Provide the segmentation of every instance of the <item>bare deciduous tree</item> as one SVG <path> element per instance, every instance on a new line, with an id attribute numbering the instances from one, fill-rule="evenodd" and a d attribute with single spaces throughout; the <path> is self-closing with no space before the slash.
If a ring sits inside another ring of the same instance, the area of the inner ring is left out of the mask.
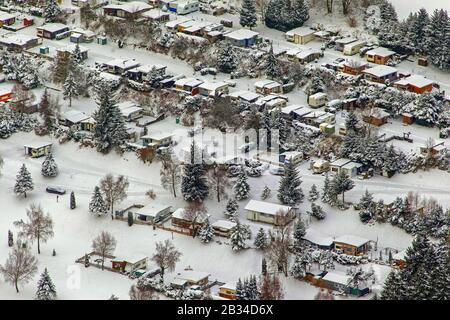
<path id="1" fill-rule="evenodd" d="M 227 176 L 227 171 L 225 167 L 220 165 L 215 164 L 212 169 L 209 173 L 209 179 L 212 190 L 216 193 L 216 198 L 218 202 L 220 202 L 222 196 L 226 196 L 226 188 L 230 186 L 229 180 Z"/>
<path id="2" fill-rule="evenodd" d="M 114 204 L 123 201 L 127 196 L 126 191 L 129 185 L 128 179 L 121 175 L 119 175 L 116 180 L 112 174 L 107 174 L 100 182 L 100 188 L 103 193 L 106 204 L 110 210 L 112 219 L 114 219 L 113 211 L 114 207 Z"/>
<path id="3" fill-rule="evenodd" d="M 113 254 L 116 247 L 117 242 L 113 235 L 106 231 L 102 231 L 93 241 L 92 244 L 92 248 L 95 253 L 99 254 L 102 258 L 102 270 L 104 270 L 104 265 L 105 257 Z"/>
<path id="4" fill-rule="evenodd" d="M 36 273 L 38 269 L 37 266 L 37 260 L 31 253 L 28 247 L 22 245 L 20 241 L 18 241 L 10 253 L 4 265 L 0 267 L 0 272 L 3 276 L 6 282 L 8 282 L 15 286 L 17 293 L 20 291 L 18 287 L 19 283 L 26 283 L 30 281 Z"/>
<path id="5" fill-rule="evenodd" d="M 32 243 L 37 240 L 38 254 L 40 254 L 40 242 L 46 243 L 48 239 L 52 238 L 54 236 L 53 227 L 53 222 L 49 214 L 44 214 L 43 210 L 40 205 L 31 204 L 29 209 L 27 209 L 27 215 L 28 219 L 27 223 L 22 220 L 14 222 L 14 225 L 22 229 L 19 233 L 18 232 L 19 237 L 23 237 L 30 240 L 31 244 Z"/>
<path id="6" fill-rule="evenodd" d="M 281 285 L 279 278 L 276 274 L 271 275 L 267 274 L 266 274 L 262 277 L 261 281 L 260 286 L 259 300 L 279 300 L 283 299 L 284 295 L 284 291 Z"/>
<path id="7" fill-rule="evenodd" d="M 181 181 L 181 166 L 178 160 L 174 158 L 172 152 L 167 152 L 159 157 L 162 163 L 162 167 L 160 171 L 161 179 L 161 183 L 164 189 L 172 191 L 174 197 L 177 196 L 176 192 L 179 185 Z"/>
<path id="8" fill-rule="evenodd" d="M 274 233 L 270 232 L 269 235 L 270 241 L 266 249 L 265 254 L 267 259 L 272 265 L 276 266 L 278 270 L 282 271 L 288 277 L 288 266 L 289 258 L 291 254 L 290 250 L 292 241 L 291 234 L 291 227 L 288 223 L 289 218 L 287 212 L 280 210 L 277 214 L 276 221 L 278 221 L 278 225 Z"/>
<path id="9" fill-rule="evenodd" d="M 182 254 L 175 247 L 170 240 L 167 239 L 163 242 L 156 242 L 156 251 L 152 258 L 153 261 L 158 265 L 161 270 L 161 280 L 163 280 L 164 274 L 166 269 L 170 271 L 173 271 Z"/>
<path id="10" fill-rule="evenodd" d="M 204 202 L 198 201 L 188 202 L 184 209 L 184 213 L 183 216 L 186 220 L 191 222 L 192 230 L 192 235 L 194 239 L 196 235 L 198 230 L 198 222 L 203 222 L 206 217 L 207 213 L 207 210 L 203 203 Z"/>
<path id="11" fill-rule="evenodd" d="M 134 285 L 134 283 L 131 287 L 129 292 L 130 300 L 156 300 L 159 298 L 158 297 L 154 289 L 149 286 L 145 286 L 141 285 L 138 281 L 138 284 Z"/>

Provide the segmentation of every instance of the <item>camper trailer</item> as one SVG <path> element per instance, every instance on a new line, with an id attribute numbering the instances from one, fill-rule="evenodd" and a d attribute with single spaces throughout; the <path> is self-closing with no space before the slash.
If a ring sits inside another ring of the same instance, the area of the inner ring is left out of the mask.
<path id="1" fill-rule="evenodd" d="M 344 45 L 343 51 L 344 55 L 354 55 L 357 53 L 359 53 L 360 49 L 366 45 L 366 42 L 364 41 L 358 41 L 354 42 Z"/>

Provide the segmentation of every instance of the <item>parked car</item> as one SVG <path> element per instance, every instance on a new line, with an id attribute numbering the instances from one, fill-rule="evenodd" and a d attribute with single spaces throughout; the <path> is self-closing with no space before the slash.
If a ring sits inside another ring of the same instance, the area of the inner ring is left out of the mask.
<path id="1" fill-rule="evenodd" d="M 284 175 L 285 171 L 283 167 L 275 167 L 270 169 L 270 173 L 274 175 Z"/>
<path id="2" fill-rule="evenodd" d="M 338 58 L 333 61 L 338 64 L 343 62 L 346 60 L 343 58 Z"/>
<path id="3" fill-rule="evenodd" d="M 46 188 L 46 192 L 59 195 L 64 195 L 66 192 L 67 191 L 63 188 L 54 186 L 49 186 Z"/>

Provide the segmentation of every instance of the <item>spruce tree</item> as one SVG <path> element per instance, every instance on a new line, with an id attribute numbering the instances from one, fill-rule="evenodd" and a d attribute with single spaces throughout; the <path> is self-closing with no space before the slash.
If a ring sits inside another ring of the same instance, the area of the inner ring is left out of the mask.
<path id="1" fill-rule="evenodd" d="M 261 199 L 264 200 L 268 199 L 270 197 L 271 193 L 271 189 L 266 185 L 263 190 L 261 195 Z"/>
<path id="2" fill-rule="evenodd" d="M 36 295 L 35 296 L 35 300 L 55 300 L 57 297 L 57 295 L 55 287 L 46 268 L 45 268 L 43 274 L 42 272 L 41 277 L 38 282 Z"/>
<path id="3" fill-rule="evenodd" d="M 270 79 L 275 80 L 279 79 L 282 75 L 282 71 L 278 60 L 275 55 L 273 51 L 273 44 L 271 43 L 268 55 L 267 54 L 266 67 L 265 65 L 266 76 Z"/>
<path id="4" fill-rule="evenodd" d="M 250 189 L 250 187 L 247 181 L 247 177 L 243 169 L 239 174 L 236 182 L 233 188 L 235 197 L 235 199 L 240 200 L 247 199 L 249 195 Z"/>
<path id="5" fill-rule="evenodd" d="M 278 198 L 283 204 L 292 206 L 298 204 L 302 202 L 304 197 L 303 192 L 300 186 L 302 182 L 299 176 L 296 165 L 292 161 L 288 161 L 284 166 L 285 170 L 284 176 L 280 180 L 278 192 Z"/>
<path id="6" fill-rule="evenodd" d="M 327 216 L 320 205 L 316 205 L 315 203 L 311 203 L 311 211 L 307 211 L 307 214 L 316 218 L 319 220 L 321 220 L 325 218 Z"/>
<path id="7" fill-rule="evenodd" d="M 354 185 L 354 183 L 345 172 L 341 170 L 332 181 L 332 186 L 334 194 L 342 194 L 342 202 L 344 205 L 345 201 L 345 192 L 352 189 Z"/>
<path id="8" fill-rule="evenodd" d="M 91 200 L 89 204 L 89 210 L 90 212 L 95 213 L 99 216 L 106 214 L 108 210 L 102 195 L 98 186 L 96 186 L 93 193 Z"/>
<path id="9" fill-rule="evenodd" d="M 205 175 L 205 167 L 202 159 L 198 159 L 199 152 L 196 147 L 195 142 L 192 142 L 190 150 L 190 160 L 185 164 L 184 169 L 181 185 L 181 192 L 185 200 L 189 202 L 202 201 L 208 196 L 209 192 Z"/>
<path id="10" fill-rule="evenodd" d="M 99 108 L 94 114 L 94 119 L 96 123 L 94 134 L 94 139 L 97 145 L 97 150 L 104 153 L 109 152 L 112 148 L 121 146 L 126 142 L 128 135 L 123 117 L 119 109 L 111 97 L 112 93 L 111 89 L 104 85 L 102 85 L 98 93 L 98 100 Z"/>
<path id="11" fill-rule="evenodd" d="M 235 221 L 237 220 L 238 208 L 239 207 L 237 202 L 234 198 L 230 198 L 227 203 L 225 213 L 224 213 L 230 221 Z"/>
<path id="12" fill-rule="evenodd" d="M 333 192 L 332 183 L 329 178 L 329 176 L 330 175 L 326 174 L 323 187 L 321 199 L 323 203 L 331 204 L 334 200 L 335 196 Z"/>
<path id="13" fill-rule="evenodd" d="M 58 167 L 53 157 L 52 153 L 48 153 L 46 157 L 42 164 L 41 171 L 42 175 L 45 177 L 56 177 L 58 174 Z"/>
<path id="14" fill-rule="evenodd" d="M 70 209 L 72 210 L 76 208 L 76 201 L 74 191 L 72 191 L 70 195 Z"/>
<path id="15" fill-rule="evenodd" d="M 242 6 L 240 12 L 240 25 L 244 27 L 249 27 L 251 30 L 251 28 L 256 26 L 257 19 L 255 3 L 255 0 L 243 0 L 242 2 Z"/>
<path id="16" fill-rule="evenodd" d="M 234 251 L 239 251 L 247 247 L 245 241 L 247 237 L 248 231 L 245 226 L 243 226 L 239 221 L 235 222 L 237 223 L 235 227 L 233 228 L 230 240 L 233 252 Z"/>
<path id="17" fill-rule="evenodd" d="M 296 224 L 295 225 L 293 235 L 293 248 L 295 252 L 301 252 L 304 250 L 305 246 L 303 238 L 305 237 L 306 233 L 306 231 L 304 223 L 301 219 L 298 219 Z"/>
<path id="18" fill-rule="evenodd" d="M 242 282 L 240 278 L 239 278 L 236 284 L 235 293 L 235 299 L 238 300 L 244 300 L 245 293 L 244 290 L 245 290 Z"/>
<path id="19" fill-rule="evenodd" d="M 219 70 L 220 71 L 226 73 L 231 73 L 237 68 L 238 62 L 237 58 L 232 45 L 227 41 L 225 41 L 222 45 L 222 46 L 219 50 L 217 61 L 217 66 Z"/>
<path id="20" fill-rule="evenodd" d="M 25 199 L 27 196 L 27 192 L 31 191 L 35 188 L 34 187 L 33 181 L 31 176 L 25 165 L 26 164 L 23 164 L 17 176 L 16 177 L 16 182 L 14 188 L 14 192 L 17 194 L 24 195 Z"/>
<path id="21" fill-rule="evenodd" d="M 63 85 L 63 98 L 69 100 L 69 107 L 73 106 L 72 105 L 72 99 L 77 97 L 79 96 L 78 85 L 73 72 L 74 71 L 70 70 Z"/>
<path id="22" fill-rule="evenodd" d="M 314 184 L 313 184 L 310 189 L 308 197 L 308 201 L 313 202 L 317 201 L 320 197 L 320 194 L 318 190 L 317 191 L 317 186 Z"/>
<path id="23" fill-rule="evenodd" d="M 62 14 L 62 11 L 58 5 L 55 0 L 46 0 L 46 4 L 44 8 L 42 16 L 44 17 L 46 23 L 51 23 L 55 22 L 59 19 Z"/>
<path id="24" fill-rule="evenodd" d="M 208 243 L 212 241 L 214 237 L 214 231 L 210 224 L 209 219 L 207 218 L 201 228 L 198 235 L 201 242 L 206 243 Z"/>
<path id="25" fill-rule="evenodd" d="M 268 240 L 267 235 L 264 229 L 265 228 L 260 228 L 255 238 L 254 242 L 254 246 L 258 249 L 262 250 L 265 249 L 268 243 Z"/>

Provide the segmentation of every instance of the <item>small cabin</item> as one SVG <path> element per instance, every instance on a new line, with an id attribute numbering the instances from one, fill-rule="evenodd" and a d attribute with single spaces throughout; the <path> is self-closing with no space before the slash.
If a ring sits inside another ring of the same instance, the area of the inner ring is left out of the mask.
<path id="1" fill-rule="evenodd" d="M 306 27 L 300 27 L 286 32 L 285 36 L 287 41 L 293 42 L 297 44 L 305 44 L 313 40 L 314 40 L 315 36 L 314 35 L 315 31 L 310 29 Z"/>
<path id="2" fill-rule="evenodd" d="M 103 7 L 103 11 L 105 15 L 123 18 L 126 19 L 135 19 L 139 17 L 142 13 L 152 9 L 152 6 L 144 2 L 136 1 L 132 1 L 127 3 L 115 4 L 111 3 Z"/>
<path id="3" fill-rule="evenodd" d="M 24 145 L 25 156 L 26 155 L 35 158 L 44 156 L 48 155 L 51 151 L 52 143 L 48 142 L 36 142 L 34 143 L 29 143 Z"/>
<path id="4" fill-rule="evenodd" d="M 256 93 L 267 94 L 278 93 L 282 93 L 282 85 L 279 83 L 275 81 L 269 80 L 265 79 L 267 80 L 262 80 L 258 81 L 254 84 L 255 88 Z"/>
<path id="5" fill-rule="evenodd" d="M 328 102 L 328 98 L 327 94 L 322 92 L 318 92 L 318 93 L 313 94 L 308 97 L 308 104 L 313 108 L 318 108 L 323 106 Z"/>
<path id="6" fill-rule="evenodd" d="M 152 203 L 141 208 L 135 211 L 135 219 L 139 221 L 152 224 L 161 222 L 165 220 L 166 218 L 170 216 L 171 210 L 172 207 L 167 205 L 163 205 Z"/>
<path id="7" fill-rule="evenodd" d="M 406 258 L 406 250 L 403 250 L 392 255 L 392 261 L 391 263 L 396 267 L 400 269 L 403 269 L 406 265 L 405 256 Z"/>
<path id="8" fill-rule="evenodd" d="M 366 58 L 368 62 L 371 62 L 377 64 L 384 65 L 394 56 L 395 52 L 388 49 L 382 47 L 378 47 L 378 48 L 373 49 L 366 52 Z"/>
<path id="9" fill-rule="evenodd" d="M 190 270 L 185 270 L 181 272 L 179 272 L 174 276 L 174 280 L 181 280 L 186 283 L 184 284 L 187 286 L 194 286 L 192 285 L 204 286 L 208 284 L 210 274 L 206 273 L 207 272 L 202 272 Z"/>
<path id="10" fill-rule="evenodd" d="M 391 115 L 387 112 L 379 108 L 375 108 L 370 111 L 370 114 L 363 115 L 363 121 L 367 123 L 371 124 L 375 126 L 380 126 L 387 123 L 390 116 Z"/>
<path id="11" fill-rule="evenodd" d="M 235 300 L 236 298 L 236 284 L 234 283 L 226 283 L 219 287 L 219 296 L 223 298 L 231 300 Z"/>
<path id="12" fill-rule="evenodd" d="M 142 269 L 146 270 L 147 266 L 147 256 L 141 255 L 137 255 L 139 256 L 125 257 L 116 257 L 112 259 L 111 260 L 112 265 L 112 269 L 121 272 L 131 272 L 129 273 Z"/>
<path id="13" fill-rule="evenodd" d="M 334 249 L 339 252 L 349 255 L 358 256 L 366 254 L 370 249 L 370 240 L 361 237 L 350 235 L 344 235 L 334 239 Z"/>
<path id="14" fill-rule="evenodd" d="M 195 95 L 199 93 L 199 87 L 203 82 L 203 81 L 193 78 L 183 78 L 175 81 L 174 84 L 176 90 L 184 91 L 190 94 L 191 95 Z"/>
<path id="15" fill-rule="evenodd" d="M 36 28 L 37 32 L 37 36 L 40 37 L 52 40 L 54 39 L 58 39 L 62 37 L 66 34 L 69 36 L 69 27 L 63 24 L 57 23 L 48 23 Z"/>
<path id="16" fill-rule="evenodd" d="M 173 212 L 172 215 L 171 222 L 172 226 L 179 228 L 186 229 L 191 229 L 193 226 L 193 222 L 190 218 L 185 215 L 185 209 L 183 208 L 179 208 Z M 204 221 L 203 217 L 202 219 L 197 219 L 196 223 L 197 227 L 203 225 Z"/>
<path id="17" fill-rule="evenodd" d="M 433 88 L 433 81 L 430 80 L 422 76 L 418 75 L 412 75 L 407 77 L 406 77 L 399 80 L 394 83 L 394 87 L 415 93 L 420 94 L 426 93 L 427 92 L 431 92 Z"/>
<path id="18" fill-rule="evenodd" d="M 102 64 L 110 74 L 122 75 L 127 71 L 137 67 L 141 64 L 134 59 L 123 59 L 117 58 Z"/>
<path id="19" fill-rule="evenodd" d="M 233 229 L 236 225 L 236 223 L 228 220 L 218 220 L 211 224 L 212 229 L 214 230 L 214 234 L 220 236 L 229 238 L 231 235 Z"/>
<path id="20" fill-rule="evenodd" d="M 143 145 L 150 146 L 158 146 L 169 145 L 172 143 L 172 139 L 173 135 L 171 133 L 167 132 L 151 132 L 153 133 L 148 133 L 148 134 L 141 137 L 143 141 Z"/>
<path id="21" fill-rule="evenodd" d="M 118 103 L 117 106 L 119 109 L 125 121 L 129 122 L 134 121 L 142 117 L 143 115 L 143 108 L 142 108 L 137 104 L 133 102 L 129 101 L 125 101 L 125 102 Z"/>
<path id="22" fill-rule="evenodd" d="M 364 63 L 357 61 L 347 61 L 342 64 L 342 72 L 352 75 L 358 75 L 362 74 L 363 71 L 369 67 L 370 66 L 366 63 Z"/>
<path id="23" fill-rule="evenodd" d="M 232 45 L 240 47 L 249 47 L 253 45 L 257 42 L 257 38 L 259 34 L 258 32 L 253 31 L 246 29 L 240 29 L 224 34 L 224 38 L 229 41 Z"/>
<path id="24" fill-rule="evenodd" d="M 247 212 L 247 219 L 254 221 L 268 223 L 275 225 L 286 225 L 296 217 L 295 211 L 293 207 L 271 203 L 263 201 L 254 200 L 250 200 L 245 207 L 245 209 Z M 282 216 L 278 215 L 281 211 L 285 214 Z"/>
<path id="25" fill-rule="evenodd" d="M 351 159 L 341 158 L 330 163 L 330 169 L 331 173 L 336 174 L 340 173 L 341 170 L 344 165 L 351 162 Z"/>
<path id="26" fill-rule="evenodd" d="M 0 28 L 5 26 L 9 26 L 14 24 L 16 20 L 16 16 L 6 12 L 0 11 Z"/>
<path id="27" fill-rule="evenodd" d="M 199 94 L 203 96 L 210 97 L 220 96 L 229 92 L 229 84 L 225 82 L 204 82 L 198 86 L 199 92 Z"/>
<path id="28" fill-rule="evenodd" d="M 151 9 L 151 10 L 144 12 L 140 15 L 145 19 L 146 19 L 152 22 L 156 22 L 160 23 L 169 21 L 170 19 L 170 14 L 166 12 L 164 12 L 158 9 Z"/>
<path id="29" fill-rule="evenodd" d="M 321 286 L 329 289 L 335 291 L 342 292 L 359 297 L 365 295 L 370 292 L 370 290 L 366 283 L 362 282 L 358 287 L 354 288 L 349 285 L 350 276 L 340 272 L 334 271 L 328 271 L 326 275 L 322 277 L 321 282 Z"/>
<path id="30" fill-rule="evenodd" d="M 362 72 L 365 76 L 365 79 L 369 81 L 385 84 L 385 83 L 395 81 L 398 77 L 398 72 L 396 68 L 388 66 L 380 65 L 375 67 L 367 69 Z"/>
<path id="31" fill-rule="evenodd" d="M 332 238 L 328 236 L 326 236 L 313 229 L 309 228 L 305 231 L 305 235 L 302 239 L 306 242 L 312 247 L 324 250 L 332 250 L 334 247 L 334 243 Z"/>
<path id="32" fill-rule="evenodd" d="M 330 170 L 330 165 L 329 161 L 320 159 L 316 161 L 315 161 L 312 166 L 312 169 L 315 174 L 321 174 Z"/>
<path id="33" fill-rule="evenodd" d="M 359 172 L 360 174 L 363 165 L 362 164 L 357 162 L 352 161 L 347 163 L 341 167 L 341 171 L 351 178 L 356 176 Z"/>

